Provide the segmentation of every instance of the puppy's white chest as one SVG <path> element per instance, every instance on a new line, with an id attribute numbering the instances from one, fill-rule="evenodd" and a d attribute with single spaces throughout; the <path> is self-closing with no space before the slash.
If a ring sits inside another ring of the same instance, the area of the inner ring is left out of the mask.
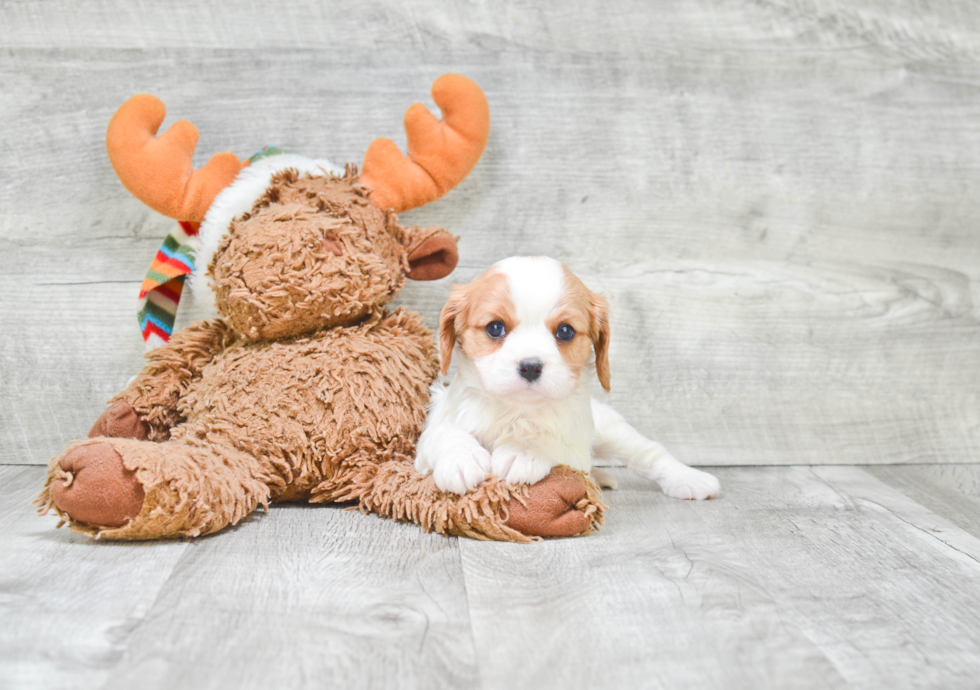
<path id="1" fill-rule="evenodd" d="M 588 397 L 580 401 L 574 398 L 565 401 L 545 402 L 533 405 L 511 406 L 494 401 L 489 407 L 487 415 L 476 425 L 468 430 L 491 454 L 506 446 L 538 458 L 550 467 L 562 464 L 584 471 L 591 467 L 591 449 L 594 427 Z"/>

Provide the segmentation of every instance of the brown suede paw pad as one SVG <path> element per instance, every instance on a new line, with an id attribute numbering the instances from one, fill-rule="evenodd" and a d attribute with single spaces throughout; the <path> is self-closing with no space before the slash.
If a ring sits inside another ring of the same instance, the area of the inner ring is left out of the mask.
<path id="1" fill-rule="evenodd" d="M 124 438 L 147 440 L 149 430 L 148 426 L 140 417 L 133 407 L 126 401 L 118 400 L 104 410 L 88 433 L 89 438 L 99 437 Z"/>
<path id="2" fill-rule="evenodd" d="M 523 499 L 511 498 L 506 504 L 509 514 L 505 525 L 529 536 L 555 537 L 580 535 L 590 529 L 592 519 L 591 512 L 582 508 L 588 505 L 586 483 L 583 475 L 565 467 L 556 467 L 541 481 L 529 487 L 529 495 Z"/>
<path id="3" fill-rule="evenodd" d="M 54 505 L 77 522 L 103 527 L 121 527 L 141 511 L 144 499 L 144 489 L 133 472 L 125 468 L 121 457 L 107 442 L 80 446 L 70 451 L 59 463 L 62 475 L 51 483 L 51 493 Z"/>

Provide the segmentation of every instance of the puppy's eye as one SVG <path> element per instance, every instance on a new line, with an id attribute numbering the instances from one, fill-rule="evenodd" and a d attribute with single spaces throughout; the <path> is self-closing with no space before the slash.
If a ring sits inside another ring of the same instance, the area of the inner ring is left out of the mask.
<path id="1" fill-rule="evenodd" d="M 567 342 L 573 339 L 576 334 L 574 328 L 567 324 L 561 324 L 556 331 L 556 336 L 559 340 Z"/>
<path id="2" fill-rule="evenodd" d="M 503 338 L 506 334 L 506 328 L 503 322 L 499 321 L 493 321 L 486 326 L 485 330 L 489 337 L 493 339 L 498 339 Z"/>

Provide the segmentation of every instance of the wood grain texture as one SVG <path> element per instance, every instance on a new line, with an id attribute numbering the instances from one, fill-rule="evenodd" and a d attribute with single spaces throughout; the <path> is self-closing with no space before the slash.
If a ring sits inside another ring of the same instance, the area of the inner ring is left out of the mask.
<path id="1" fill-rule="evenodd" d="M 970 687 L 980 669 L 980 599 L 976 586 L 980 540 L 856 467 L 718 469 L 725 494 L 717 501 L 698 503 L 674 501 L 625 470 L 614 470 L 621 490 L 607 493 L 610 509 L 606 526 L 596 538 L 545 543 L 524 549 L 495 544 L 460 543 L 474 634 L 482 678 L 490 687 L 714 687 L 737 688 L 849 687 Z"/>
<path id="2" fill-rule="evenodd" d="M 471 688 L 479 681 L 456 540 L 423 533 L 414 525 L 400 525 L 334 506 L 282 506 L 218 538 L 196 541 L 129 640 L 126 650 L 105 688 L 194 688 L 344 688 Z"/>
<path id="3" fill-rule="evenodd" d="M 916 499 L 914 484 L 924 476 L 935 477 L 926 499 L 940 505 L 976 498 L 976 472 L 967 467 L 822 467 L 715 468 L 725 489 L 720 499 L 699 503 L 667 499 L 654 485 L 621 468 L 612 470 L 621 488 L 607 493 L 607 525 L 592 537 L 522 545 L 486 543 L 420 534 L 419 529 L 328 506 L 278 506 L 214 537 L 178 542 L 99 544 L 37 518 L 28 502 L 43 474 L 41 467 L 0 467 L 0 686 L 14 690 L 156 687 L 207 688 L 325 687 L 608 688 L 810 688 L 973 687 L 980 668 L 980 523 L 961 524 Z"/>
<path id="4" fill-rule="evenodd" d="M 30 502 L 37 494 L 44 474 L 41 467 L 0 467 L 0 645 L 0 686 L 7 688 L 101 688 L 123 656 L 130 635 L 141 623 L 190 544 L 184 542 L 168 541 L 138 544 L 98 543 L 64 529 L 55 531 L 56 517 L 39 518 Z"/>
<path id="5" fill-rule="evenodd" d="M 821 463 L 969 463 L 980 457 L 980 230 L 975 191 L 980 185 L 980 13 L 971 1 L 693 0 L 646 2 L 362 3 L 357 10 L 301 1 L 271 12 L 258 5 L 84 1 L 0 4 L 0 145 L 7 155 L 0 177 L 0 238 L 5 250 L 0 282 L 0 463 L 42 463 L 87 427 L 141 364 L 134 305 L 139 283 L 170 223 L 132 199 L 115 178 L 103 151 L 104 128 L 114 109 L 134 92 L 150 90 L 164 98 L 172 120 L 190 118 L 201 130 L 197 164 L 220 149 L 246 156 L 269 142 L 301 153 L 357 162 L 374 136 L 391 136 L 401 145 L 400 115 L 413 100 L 425 101 L 430 82 L 445 70 L 467 73 L 483 86 L 492 105 L 493 129 L 485 157 L 466 181 L 446 199 L 404 215 L 406 222 L 441 225 L 462 236 L 460 266 L 450 279 L 409 286 L 398 299 L 434 322 L 451 283 L 468 281 L 497 259 L 516 254 L 546 253 L 565 262 L 611 300 L 613 317 L 613 403 L 630 421 L 688 462 L 714 465 Z M 181 316 L 183 324 L 199 313 L 190 306 Z"/>
<path id="6" fill-rule="evenodd" d="M 336 507 L 277 506 L 270 515 L 259 514 L 214 539 L 136 543 L 99 543 L 66 530 L 54 531 L 55 519 L 39 519 L 29 504 L 43 476 L 41 467 L 0 467 L 0 675 L 2 688 L 200 688 L 337 687 L 382 688 L 472 687 L 478 682 L 457 541 Z"/>
<path id="7" fill-rule="evenodd" d="M 764 38 L 779 46 L 793 46 L 803 42 L 829 48 L 875 46 L 928 59 L 975 55 L 980 18 L 970 5 L 956 0 L 938 3 L 919 0 L 745 0 L 730 2 L 706 0 L 674 0 L 658 3 L 655 13 L 644 0 L 625 0 L 614 5 L 595 0 L 559 4 L 517 0 L 490 3 L 460 0 L 450 3 L 421 0 L 406 5 L 383 0 L 364 0 L 354 12 L 342 4 L 295 2 L 270 12 L 241 3 L 203 4 L 180 0 L 163 4 L 141 1 L 122 5 L 112 0 L 82 0 L 68 5 L 62 0 L 27 3 L 5 0 L 0 5 L 5 21 L 0 30 L 2 44 L 22 48 L 104 47 L 115 48 L 196 47 L 319 48 L 340 44 L 362 51 L 397 46 L 419 49 L 519 50 L 592 54 L 634 54 L 667 53 L 682 44 L 698 50 L 716 50 L 718 38 L 739 39 L 747 43 Z"/>
<path id="8" fill-rule="evenodd" d="M 900 491 L 925 507 L 967 531 L 976 534 L 980 531 L 980 465 L 928 465 L 899 467 L 889 466 L 868 467 L 868 472 L 876 478 Z"/>

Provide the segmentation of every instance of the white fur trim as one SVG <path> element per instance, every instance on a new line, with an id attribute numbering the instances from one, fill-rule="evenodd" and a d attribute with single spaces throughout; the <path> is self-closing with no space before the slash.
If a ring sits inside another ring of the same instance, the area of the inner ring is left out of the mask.
<path id="1" fill-rule="evenodd" d="M 232 183 L 217 195 L 208 210 L 198 233 L 200 245 L 195 255 L 195 270 L 190 277 L 190 284 L 197 303 L 211 316 L 217 316 L 213 286 L 205 273 L 224 235 L 235 218 L 251 210 L 256 200 L 267 190 L 274 175 L 286 169 L 295 169 L 300 175 L 309 174 L 314 177 L 321 177 L 327 174 L 342 176 L 345 172 L 325 159 L 310 159 L 299 155 L 287 153 L 263 158 L 243 169 Z"/>

